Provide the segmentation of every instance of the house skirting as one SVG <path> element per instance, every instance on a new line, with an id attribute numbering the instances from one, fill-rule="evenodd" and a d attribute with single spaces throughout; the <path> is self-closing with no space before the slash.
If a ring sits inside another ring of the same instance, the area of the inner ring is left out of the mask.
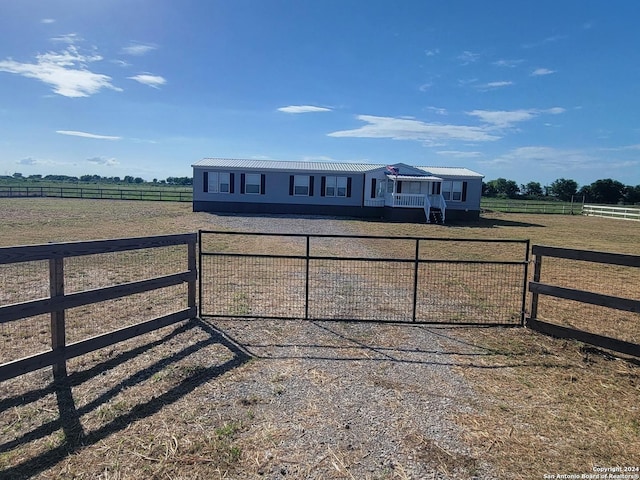
<path id="1" fill-rule="evenodd" d="M 288 214 L 295 215 L 319 215 L 352 217 L 371 218 L 383 218 L 383 207 L 377 207 L 346 206 L 336 205 L 291 204 L 275 203 L 224 202 L 199 201 L 193 201 L 193 212 L 230 213 Z"/>
<path id="2" fill-rule="evenodd" d="M 208 201 L 193 201 L 193 212 L 230 213 L 288 214 L 293 215 L 319 215 L 353 217 L 375 219 L 383 219 L 389 221 L 415 223 L 426 223 L 424 210 L 419 208 L 368 207 L 355 206 L 323 205 L 290 204 L 274 203 L 216 202 Z M 459 222 L 478 221 L 480 214 L 479 210 L 463 210 L 447 209 L 445 223 L 461 221 Z"/>

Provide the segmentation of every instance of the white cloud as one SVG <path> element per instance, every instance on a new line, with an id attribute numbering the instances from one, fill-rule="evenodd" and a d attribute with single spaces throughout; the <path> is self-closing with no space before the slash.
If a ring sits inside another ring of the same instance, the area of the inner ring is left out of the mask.
<path id="1" fill-rule="evenodd" d="M 15 162 L 19 165 L 25 166 L 29 166 L 48 165 L 48 166 L 55 165 L 56 163 L 50 160 L 37 159 L 32 157 L 27 157 Z"/>
<path id="2" fill-rule="evenodd" d="M 458 159 L 471 158 L 475 158 L 482 157 L 482 153 L 475 151 L 468 151 L 446 150 L 445 150 L 435 152 L 440 155 L 446 156 Z"/>
<path id="3" fill-rule="evenodd" d="M 138 75 L 126 78 L 136 81 L 140 83 L 157 89 L 161 86 L 167 84 L 166 79 L 160 76 L 153 75 L 147 74 L 140 74 Z"/>
<path id="4" fill-rule="evenodd" d="M 45 19 L 41 19 L 40 23 L 45 24 L 51 24 L 56 22 L 56 20 L 51 18 L 43 18 Z"/>
<path id="5" fill-rule="evenodd" d="M 517 148 L 503 155 L 490 160 L 482 161 L 478 163 L 489 166 L 512 167 L 534 169 L 536 168 L 560 172 L 565 171 L 574 171 L 579 169 L 602 168 L 602 160 L 579 149 L 559 149 L 551 147 L 539 146 L 527 146 Z"/>
<path id="6" fill-rule="evenodd" d="M 425 55 L 428 57 L 430 57 L 438 55 L 440 52 L 441 51 L 437 48 L 435 49 L 431 49 L 425 50 Z"/>
<path id="7" fill-rule="evenodd" d="M 490 82 L 485 84 L 477 85 L 475 87 L 480 90 L 488 90 L 493 89 L 500 88 L 513 85 L 515 83 L 511 81 L 493 81 L 495 82 Z"/>
<path id="8" fill-rule="evenodd" d="M 468 115 L 473 116 L 479 119 L 483 122 L 498 128 L 505 128 L 513 126 L 516 123 L 530 120 L 542 114 L 548 114 L 557 115 L 565 112 L 565 109 L 561 107 L 554 107 L 549 109 L 524 109 L 509 111 L 499 111 L 475 110 L 465 113 Z"/>
<path id="9" fill-rule="evenodd" d="M 328 136 L 335 137 L 378 138 L 390 138 L 396 140 L 416 140 L 432 145 L 448 140 L 456 140 L 478 142 L 498 140 L 500 137 L 489 132 L 486 128 L 462 125 L 451 125 L 432 123 L 427 123 L 416 120 L 388 117 L 383 117 L 367 115 L 360 115 L 356 118 L 368 124 L 356 129 L 338 131 L 329 133 Z"/>
<path id="10" fill-rule="evenodd" d="M 429 89 L 433 86 L 433 83 L 428 82 L 419 86 L 419 90 L 423 92 L 427 91 Z"/>
<path id="11" fill-rule="evenodd" d="M 50 41 L 60 43 L 65 43 L 71 45 L 72 45 L 78 42 L 82 41 L 82 39 L 79 35 L 75 33 L 70 33 L 72 34 L 68 34 L 60 35 L 56 37 L 52 37 Z"/>
<path id="12" fill-rule="evenodd" d="M 329 108 L 321 107 L 306 105 L 293 105 L 291 106 L 281 107 L 276 110 L 287 113 L 299 114 L 300 113 L 325 112 L 332 110 Z"/>
<path id="13" fill-rule="evenodd" d="M 151 45 L 139 43 L 132 43 L 126 47 L 122 48 L 122 53 L 133 56 L 141 56 L 146 54 L 156 49 L 158 47 Z"/>
<path id="14" fill-rule="evenodd" d="M 111 83 L 111 77 L 93 72 L 87 69 L 87 64 L 103 59 L 97 55 L 82 55 L 73 45 L 60 52 L 50 52 L 36 56 L 36 63 L 23 63 L 8 59 L 0 62 L 0 71 L 11 73 L 38 80 L 53 87 L 53 91 L 60 95 L 68 97 L 86 97 L 97 93 L 102 89 L 122 90 Z"/>
<path id="15" fill-rule="evenodd" d="M 96 157 L 92 157 L 94 158 L 88 158 L 86 161 L 93 164 L 107 166 L 114 166 L 119 164 L 119 163 L 116 159 L 112 158 Z"/>
<path id="16" fill-rule="evenodd" d="M 457 58 L 461 63 L 462 65 L 466 65 L 477 62 L 480 58 L 482 54 L 472 52 L 470 51 L 464 51 L 464 52 L 457 57 Z"/>
<path id="17" fill-rule="evenodd" d="M 560 40 L 567 38 L 567 35 L 554 35 L 545 38 L 539 41 L 525 44 L 521 46 L 526 49 L 539 47 L 550 43 L 554 43 Z"/>
<path id="18" fill-rule="evenodd" d="M 555 70 L 551 70 L 546 68 L 536 68 L 531 74 L 531 76 L 542 76 L 549 75 L 555 73 Z"/>
<path id="19" fill-rule="evenodd" d="M 430 107 L 426 107 L 426 109 L 432 111 L 437 114 L 445 116 L 448 115 L 448 111 L 444 108 L 429 106 Z"/>
<path id="20" fill-rule="evenodd" d="M 96 139 L 107 140 L 120 140 L 123 138 L 119 136 L 112 136 L 102 135 L 78 131 L 61 130 L 57 130 L 56 133 L 64 135 L 72 136 L 76 136 L 84 138 Z"/>
<path id="21" fill-rule="evenodd" d="M 523 62 L 524 61 L 520 59 L 512 60 L 501 59 L 492 63 L 493 65 L 501 67 L 505 67 L 512 68 L 517 66 Z"/>

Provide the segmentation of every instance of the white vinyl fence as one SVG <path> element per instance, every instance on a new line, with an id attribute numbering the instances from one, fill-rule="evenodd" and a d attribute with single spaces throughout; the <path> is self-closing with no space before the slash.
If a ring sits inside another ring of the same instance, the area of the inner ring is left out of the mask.
<path id="1" fill-rule="evenodd" d="M 585 204 L 583 206 L 582 214 L 588 216 L 593 216 L 614 218 L 630 220 L 640 221 L 640 208 L 638 207 L 610 206 Z"/>

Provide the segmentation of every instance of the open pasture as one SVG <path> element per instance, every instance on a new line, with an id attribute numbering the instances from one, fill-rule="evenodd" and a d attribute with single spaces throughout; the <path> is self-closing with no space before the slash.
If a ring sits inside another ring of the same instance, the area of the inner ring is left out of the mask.
<path id="1" fill-rule="evenodd" d="M 40 478 L 283 478 L 419 478 L 427 472 L 437 478 L 542 478 L 544 474 L 593 473 L 593 466 L 640 466 L 640 374 L 638 365 L 574 342 L 554 340 L 520 328 L 436 328 L 394 325 L 218 320 L 185 324 L 70 361 L 70 382 L 65 390 L 52 387 L 47 369 L 0 384 L 0 472 L 11 478 L 25 478 L 30 471 Z M 350 219 L 237 217 L 192 213 L 188 204 L 144 202 L 38 199 L 1 199 L 0 204 L 0 246 L 189 232 L 206 229 L 417 236 L 451 238 L 530 238 L 533 243 L 640 255 L 640 224 L 592 217 L 491 213 L 476 223 L 444 226 L 355 221 Z M 598 267 L 586 265 L 578 275 L 568 272 L 566 265 L 549 266 L 549 272 L 569 286 L 587 283 L 636 299 L 640 283 L 633 277 L 617 284 Z M 608 319 L 599 317 L 590 324 L 589 314 L 569 310 L 561 313 L 579 326 L 596 328 Z M 616 319 L 613 330 L 627 329 L 630 340 L 637 341 L 638 324 Z M 112 305 L 99 320 L 105 328 L 118 320 L 118 305 Z M 266 251 L 286 251 L 284 243 L 255 245 Z M 243 247 L 236 244 L 219 246 L 230 249 Z"/>

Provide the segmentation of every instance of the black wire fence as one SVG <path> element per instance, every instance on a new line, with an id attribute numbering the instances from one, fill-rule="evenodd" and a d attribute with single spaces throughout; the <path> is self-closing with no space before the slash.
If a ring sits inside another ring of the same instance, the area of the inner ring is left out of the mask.
<path id="1" fill-rule="evenodd" d="M 200 312 L 202 316 L 221 317 L 440 323 L 498 325 L 523 325 L 529 256 L 529 240 L 494 240 L 326 235 L 284 234 L 199 231 L 200 269 Z"/>

